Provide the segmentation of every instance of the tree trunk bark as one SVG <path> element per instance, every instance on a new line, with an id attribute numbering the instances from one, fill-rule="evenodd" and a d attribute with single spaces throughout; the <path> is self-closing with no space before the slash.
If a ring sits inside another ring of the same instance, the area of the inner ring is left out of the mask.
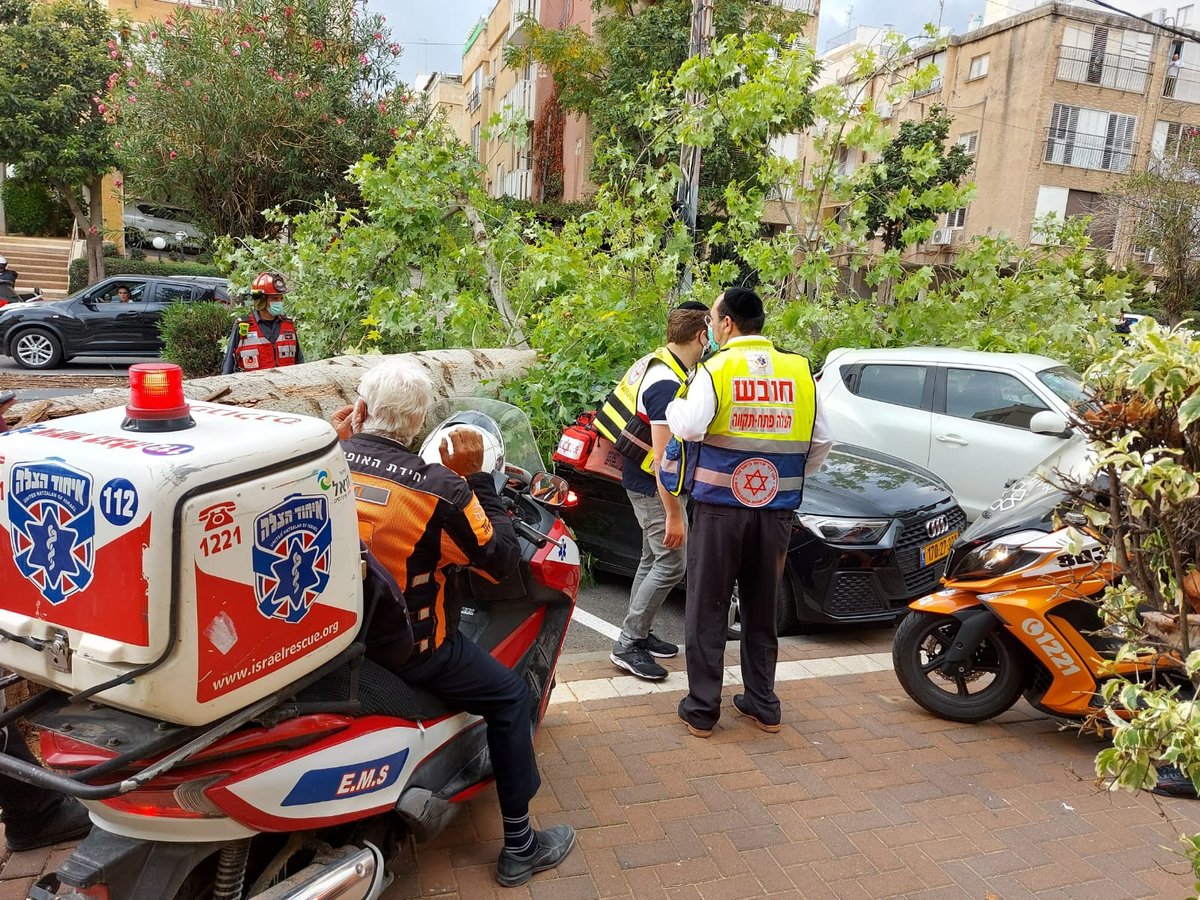
<path id="1" fill-rule="evenodd" d="M 396 356 L 343 356 L 282 368 L 197 379 L 185 382 L 185 393 L 191 400 L 328 418 L 338 409 L 353 402 L 360 379 L 371 368 Z M 418 363 L 430 374 L 436 397 L 496 395 L 501 384 L 523 374 L 537 359 L 532 350 L 482 349 L 428 351 L 402 355 Z M 122 406 L 129 400 L 127 387 L 50 399 L 22 402 L 11 407 L 5 417 L 12 428 L 62 417 Z M 436 403 L 429 420 L 435 420 L 438 414 Z"/>
<path id="2" fill-rule="evenodd" d="M 104 278 L 105 274 L 103 255 L 103 215 L 101 195 L 101 179 L 93 179 L 88 183 L 89 195 L 88 207 L 85 211 L 83 198 L 78 188 L 70 186 L 63 182 L 56 182 L 55 186 L 66 199 L 77 225 L 85 235 L 85 254 L 88 264 L 88 285 L 92 284 Z"/>

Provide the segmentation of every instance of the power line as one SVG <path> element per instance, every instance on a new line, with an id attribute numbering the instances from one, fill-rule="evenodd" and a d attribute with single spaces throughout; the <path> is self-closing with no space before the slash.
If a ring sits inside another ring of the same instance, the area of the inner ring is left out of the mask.
<path id="1" fill-rule="evenodd" d="M 1089 0 L 1089 2 L 1115 13 L 1138 20 L 1164 31 L 1186 38 L 1194 43 L 1198 37 L 1197 33 L 1193 31 L 1186 31 L 1164 23 L 1159 23 L 1147 17 L 1135 14 L 1119 8 L 1102 0 Z"/>

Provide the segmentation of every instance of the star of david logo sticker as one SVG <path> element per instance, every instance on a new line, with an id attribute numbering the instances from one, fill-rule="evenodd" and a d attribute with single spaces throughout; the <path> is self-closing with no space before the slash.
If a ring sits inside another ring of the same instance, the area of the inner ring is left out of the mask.
<path id="1" fill-rule="evenodd" d="M 731 475 L 731 489 L 736 499 L 745 506 L 756 508 L 770 503 L 778 493 L 779 477 L 777 468 L 768 459 L 754 458 L 741 463 Z"/>
<path id="2" fill-rule="evenodd" d="M 54 606 L 89 587 L 93 579 L 95 526 L 91 502 L 91 476 L 54 459 L 38 462 L 15 465 L 10 474 L 11 491 L 7 503 L 13 561 L 17 569 Z"/>
<path id="3" fill-rule="evenodd" d="M 319 589 L 320 579 L 315 569 L 318 553 L 316 546 L 305 548 L 301 537 L 293 537 L 288 543 L 285 555 L 271 566 L 276 582 L 275 590 L 263 601 L 271 607 L 271 616 L 282 615 L 286 618 L 292 612 L 306 609 L 306 591 Z"/>

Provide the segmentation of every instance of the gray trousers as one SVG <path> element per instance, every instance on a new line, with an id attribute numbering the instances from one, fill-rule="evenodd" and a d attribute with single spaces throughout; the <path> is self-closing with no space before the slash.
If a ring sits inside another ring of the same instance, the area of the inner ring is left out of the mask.
<path id="1" fill-rule="evenodd" d="M 654 618 L 668 595 L 681 581 L 686 571 L 686 546 L 670 550 L 663 545 L 666 531 L 666 514 L 660 498 L 627 491 L 634 512 L 642 531 L 642 552 L 639 566 L 632 585 L 628 611 L 619 637 L 612 647 L 615 653 L 647 638 L 652 627 Z M 688 498 L 684 495 L 679 498 L 685 512 L 683 517 L 685 533 L 687 529 L 686 503 Z"/>
<path id="2" fill-rule="evenodd" d="M 729 607 L 734 584 L 738 584 L 742 628 L 741 663 L 746 705 L 761 721 L 772 724 L 780 722 L 780 703 L 774 689 L 778 644 L 776 625 L 776 597 L 792 532 L 793 513 L 789 510 L 762 510 L 697 503 L 693 507 L 691 529 L 687 547 L 689 573 L 685 613 L 685 650 L 689 691 L 679 706 L 679 712 L 696 728 L 713 728 L 720 716 Z"/>

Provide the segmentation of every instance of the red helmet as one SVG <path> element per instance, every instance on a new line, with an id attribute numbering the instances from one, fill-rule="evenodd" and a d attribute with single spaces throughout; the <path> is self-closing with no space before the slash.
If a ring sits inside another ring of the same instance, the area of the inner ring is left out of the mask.
<path id="1" fill-rule="evenodd" d="M 252 287 L 252 292 L 256 294 L 271 295 L 282 295 L 287 293 L 288 290 L 285 282 L 281 275 L 270 273 L 261 273 L 254 281 Z"/>

